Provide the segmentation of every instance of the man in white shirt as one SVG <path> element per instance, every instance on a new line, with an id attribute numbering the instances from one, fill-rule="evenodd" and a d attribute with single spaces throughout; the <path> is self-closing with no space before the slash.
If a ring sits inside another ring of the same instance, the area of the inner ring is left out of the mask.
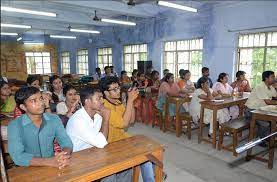
<path id="1" fill-rule="evenodd" d="M 88 88 L 83 88 L 80 92 L 80 99 L 83 107 L 73 114 L 67 123 L 66 130 L 73 144 L 73 152 L 75 152 L 89 148 L 94 147 L 100 148 L 104 148 L 108 144 L 107 139 L 109 127 L 110 110 L 106 109 L 103 104 L 103 95 L 100 90 L 87 87 Z M 116 174 L 112 175 L 105 178 L 100 181 L 103 182 L 107 182 L 118 181 L 127 182 L 131 181 L 132 175 L 131 170 L 127 170 Z"/>
<path id="2" fill-rule="evenodd" d="M 247 106 L 245 114 L 246 118 L 250 119 L 251 117 L 251 111 L 254 110 L 259 109 L 264 106 L 271 105 L 277 105 L 277 93 L 273 85 L 275 81 L 275 76 L 273 71 L 264 71 L 262 75 L 262 83 L 256 86 L 252 91 L 245 105 Z M 257 122 L 258 128 L 258 133 L 257 131 L 258 136 L 263 137 L 267 136 L 269 133 L 269 123 L 267 122 L 259 121 Z"/>
<path id="3" fill-rule="evenodd" d="M 101 78 L 101 70 L 98 66 L 95 70 L 96 72 L 93 76 L 93 81 L 99 81 Z"/>

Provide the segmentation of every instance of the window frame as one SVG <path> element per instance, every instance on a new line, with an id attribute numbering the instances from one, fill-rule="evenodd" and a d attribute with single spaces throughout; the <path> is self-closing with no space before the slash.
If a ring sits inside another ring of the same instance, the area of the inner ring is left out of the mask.
<path id="1" fill-rule="evenodd" d="M 83 49 L 78 49 L 77 52 L 76 60 L 77 58 L 76 62 L 77 66 L 76 64 L 77 69 L 76 70 L 77 74 L 82 75 L 89 75 L 89 66 L 88 61 L 89 63 L 88 56 L 88 49 L 82 48 Z M 87 57 L 87 61 L 86 62 L 82 62 L 80 63 L 85 63 L 87 64 L 86 69 L 87 67 L 86 72 L 87 73 L 80 73 L 79 66 L 80 62 L 79 59 L 80 55 L 82 58 L 82 56 L 86 56 Z M 87 51 L 87 54 L 83 54 L 81 55 L 77 54 L 81 51 Z"/>
<path id="2" fill-rule="evenodd" d="M 112 66 L 113 64 L 113 49 L 111 45 L 110 47 L 108 46 L 106 47 L 101 47 L 97 48 L 97 67 L 99 67 L 103 72 L 104 67 L 107 66 Z M 105 54 L 99 55 L 99 49 L 111 49 L 111 54 Z M 107 56 L 108 64 L 101 62 L 103 63 L 99 63 L 99 56 L 100 56 L 102 57 L 102 61 L 104 56 Z M 101 69 L 100 64 L 103 65 Z M 111 55 L 111 59 L 110 61 L 110 57 Z"/>
<path id="3" fill-rule="evenodd" d="M 63 51 L 61 54 L 61 70 L 62 74 L 70 74 L 70 69 L 71 71 L 70 66 L 70 51 Z M 67 58 L 68 57 L 68 68 L 65 69 L 69 71 L 65 73 L 64 70 L 64 65 L 65 61 L 64 63 L 64 58 Z M 67 55 L 65 56 L 62 55 L 68 53 L 68 56 Z"/>
<path id="4" fill-rule="evenodd" d="M 47 74 L 51 74 L 52 72 L 52 67 L 51 65 L 52 61 L 51 56 L 51 52 L 49 51 L 25 51 L 25 55 L 24 53 L 26 64 L 27 74 L 44 74 L 42 75 Z M 28 62 L 27 58 L 30 57 L 34 58 L 34 64 L 35 63 L 36 65 L 36 60 L 35 58 L 37 57 L 41 57 L 42 67 L 42 73 L 38 73 L 37 71 L 37 67 L 33 68 L 35 69 L 35 73 L 29 73 L 28 70 Z M 45 70 L 46 68 L 44 66 L 45 63 L 44 62 L 45 59 L 43 59 L 47 57 L 47 58 L 49 57 L 49 64 L 50 72 L 48 72 L 46 73 Z M 43 53 L 49 53 L 49 56 L 44 56 L 43 57 Z M 40 56 L 35 56 L 35 53 L 39 53 L 42 55 Z M 26 55 L 29 53 L 31 53 L 34 55 L 30 56 Z"/>

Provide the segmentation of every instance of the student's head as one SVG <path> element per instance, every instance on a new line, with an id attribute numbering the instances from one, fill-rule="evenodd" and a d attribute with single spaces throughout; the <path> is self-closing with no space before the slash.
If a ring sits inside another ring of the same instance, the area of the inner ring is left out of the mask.
<path id="1" fill-rule="evenodd" d="M 112 74 L 113 72 L 114 74 L 114 66 L 109 66 Z"/>
<path id="2" fill-rule="evenodd" d="M 123 70 L 122 72 L 121 70 L 121 77 L 126 77 L 127 76 L 127 72 Z"/>
<path id="3" fill-rule="evenodd" d="M 132 73 L 132 77 L 137 77 L 138 71 L 137 69 L 134 69 Z"/>
<path id="4" fill-rule="evenodd" d="M 245 80 L 245 74 L 247 74 L 243 71 L 237 71 L 236 76 L 237 80 Z"/>
<path id="5" fill-rule="evenodd" d="M 40 89 L 40 85 L 41 85 L 39 77 L 34 75 L 29 75 L 27 78 L 26 83 L 27 81 L 27 86 L 32 86 L 37 88 Z"/>
<path id="6" fill-rule="evenodd" d="M 137 75 L 139 81 L 145 81 L 145 76 L 144 72 L 140 71 L 139 71 Z"/>
<path id="7" fill-rule="evenodd" d="M 78 95 L 76 90 L 74 86 L 70 85 L 65 85 L 63 89 L 63 93 L 66 99 L 66 102 L 70 103 L 74 103 L 77 99 Z"/>
<path id="8" fill-rule="evenodd" d="M 184 69 L 180 69 L 179 72 L 180 79 L 181 77 L 183 79 L 184 78 L 184 74 L 185 70 Z"/>
<path id="9" fill-rule="evenodd" d="M 87 87 L 85 87 L 80 90 L 80 98 L 82 105 L 86 108 L 90 110 L 99 111 L 100 111 L 103 106 L 103 95 L 99 89 L 95 88 Z"/>
<path id="10" fill-rule="evenodd" d="M 164 78 L 168 72 L 169 74 L 169 69 L 165 69 L 164 68 L 163 73 Z"/>
<path id="11" fill-rule="evenodd" d="M 104 69 L 106 75 L 107 73 L 107 75 L 111 73 L 111 69 L 110 66 L 105 66 Z"/>
<path id="12" fill-rule="evenodd" d="M 158 80 L 159 78 L 159 72 L 155 70 L 153 70 L 151 74 L 151 78 L 154 80 Z"/>
<path id="13" fill-rule="evenodd" d="M 189 70 L 184 70 L 184 79 L 186 80 L 190 80 L 191 76 L 191 74 Z"/>
<path id="14" fill-rule="evenodd" d="M 45 107 L 42 95 L 39 89 L 35 87 L 21 87 L 15 94 L 15 99 L 17 106 L 28 114 L 28 113 L 34 115 L 40 115 L 44 113 L 44 109 Z"/>
<path id="15" fill-rule="evenodd" d="M 203 67 L 201 71 L 202 71 L 202 75 L 206 77 L 210 76 L 209 75 L 209 68 L 205 67 Z"/>
<path id="16" fill-rule="evenodd" d="M 228 74 L 226 73 L 220 73 L 218 77 L 217 81 L 220 82 L 224 84 L 228 82 Z"/>
<path id="17" fill-rule="evenodd" d="M 7 81 L 2 77 L 0 79 L 1 96 L 1 97 L 5 97 L 3 98 L 7 97 L 11 95 L 11 90 L 9 86 Z"/>
<path id="18" fill-rule="evenodd" d="M 165 81 L 170 84 L 174 83 L 174 75 L 171 73 L 167 73 L 164 78 Z"/>
<path id="19" fill-rule="evenodd" d="M 146 71 L 147 74 L 151 74 L 153 70 L 153 66 L 147 66 Z"/>
<path id="20" fill-rule="evenodd" d="M 101 74 L 101 70 L 98 66 L 95 70 L 97 74 Z"/>
<path id="21" fill-rule="evenodd" d="M 61 91 L 63 86 L 62 83 L 62 81 L 59 76 L 55 75 L 54 75 L 50 77 L 49 80 L 51 86 L 51 90 L 52 92 L 57 91 Z"/>
<path id="22" fill-rule="evenodd" d="M 201 77 L 199 80 L 199 84 L 197 88 L 197 89 L 201 88 L 202 89 L 206 87 L 210 87 L 209 86 L 208 78 L 206 77 Z"/>
<path id="23" fill-rule="evenodd" d="M 102 93 L 103 91 L 103 93 L 105 97 L 105 98 L 110 99 L 120 99 L 120 88 L 118 80 L 116 77 L 108 77 L 105 79 L 101 79 L 100 84 L 99 83 Z"/>
<path id="24" fill-rule="evenodd" d="M 262 74 L 262 81 L 263 81 L 269 84 L 270 85 L 274 84 L 275 80 L 275 75 L 273 71 L 264 71 Z"/>

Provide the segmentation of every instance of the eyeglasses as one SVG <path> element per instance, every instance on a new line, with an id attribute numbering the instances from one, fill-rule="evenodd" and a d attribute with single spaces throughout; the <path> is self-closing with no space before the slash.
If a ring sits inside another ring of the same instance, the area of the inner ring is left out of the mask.
<path id="1" fill-rule="evenodd" d="M 109 89 L 107 90 L 109 91 L 114 91 L 115 92 L 120 91 L 120 87 L 115 87 L 117 88 Z"/>

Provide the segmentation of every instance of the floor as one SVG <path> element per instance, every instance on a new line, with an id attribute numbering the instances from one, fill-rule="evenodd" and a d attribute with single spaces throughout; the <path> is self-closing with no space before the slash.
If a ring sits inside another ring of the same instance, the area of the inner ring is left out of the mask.
<path id="1" fill-rule="evenodd" d="M 164 133 L 160 131 L 158 127 L 153 128 L 144 124 L 136 123 L 133 127 L 129 128 L 128 133 L 135 135 L 137 134 L 141 134 L 149 137 L 165 146 L 164 165 L 164 170 L 168 176 L 165 182 L 239 182 L 277 182 L 277 164 L 276 160 L 277 152 L 275 149 L 275 159 L 274 168 L 271 170 L 268 169 L 266 164 L 255 160 L 246 163 L 244 159 L 245 154 L 241 154 L 237 157 L 233 157 L 231 152 L 214 150 L 211 145 L 207 143 L 198 144 L 197 137 L 197 130 L 193 131 L 192 138 L 190 141 L 184 134 L 178 139 L 173 132 L 168 132 Z M 256 146 L 255 150 L 260 150 L 260 148 Z"/>

